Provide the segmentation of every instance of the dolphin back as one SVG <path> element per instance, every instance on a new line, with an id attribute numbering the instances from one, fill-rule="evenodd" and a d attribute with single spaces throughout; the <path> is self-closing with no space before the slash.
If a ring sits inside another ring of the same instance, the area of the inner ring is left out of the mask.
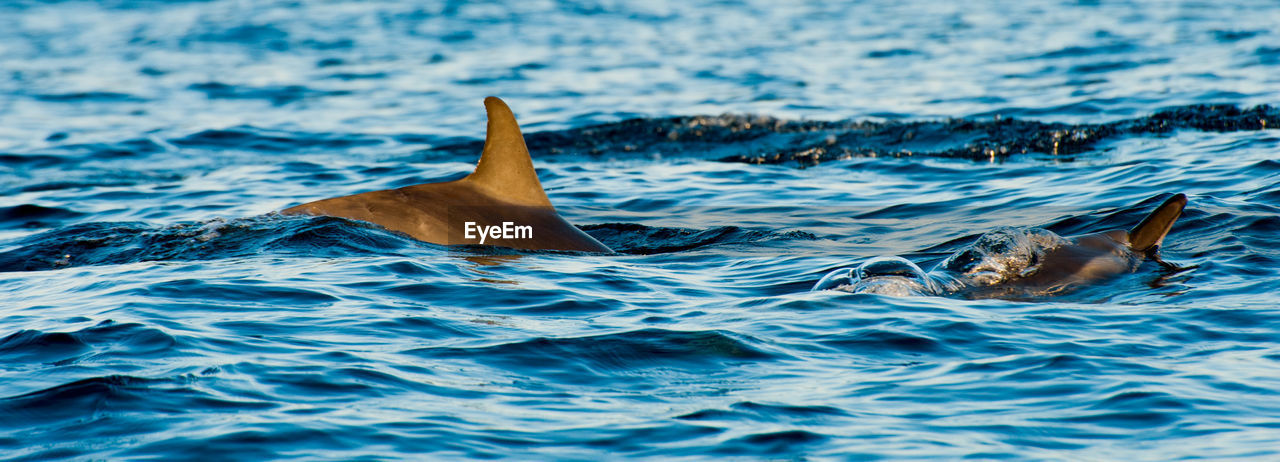
<path id="1" fill-rule="evenodd" d="M 1180 216 L 1187 202 L 1187 197 L 1180 193 L 1172 196 L 1164 202 L 1138 224 L 1128 232 L 1130 247 L 1136 252 L 1149 252 L 1156 249 L 1170 231 L 1174 223 Z"/>
<path id="2" fill-rule="evenodd" d="M 319 200 L 281 210 L 284 215 L 303 214 L 333 216 L 372 223 L 426 242 L 445 245 L 485 245 L 534 250 L 557 250 L 612 253 L 609 248 L 567 221 L 556 212 L 542 187 L 518 124 L 510 108 L 498 97 L 485 98 L 488 122 L 485 144 L 476 168 L 469 176 L 458 180 L 415 185 Z"/>

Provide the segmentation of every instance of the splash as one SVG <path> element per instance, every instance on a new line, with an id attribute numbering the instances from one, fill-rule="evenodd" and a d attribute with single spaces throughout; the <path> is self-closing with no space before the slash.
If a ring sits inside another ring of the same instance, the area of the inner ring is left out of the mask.
<path id="1" fill-rule="evenodd" d="M 915 264 L 901 257 L 876 257 L 856 267 L 838 269 L 829 273 L 813 286 L 813 291 L 834 290 L 846 292 L 901 296 L 950 295 L 978 288 L 989 287 L 1033 274 L 1039 270 L 1046 254 L 1059 247 L 1070 244 L 1070 240 L 1044 228 L 1019 228 L 1003 227 L 984 234 L 973 243 L 948 257 L 927 273 Z"/>

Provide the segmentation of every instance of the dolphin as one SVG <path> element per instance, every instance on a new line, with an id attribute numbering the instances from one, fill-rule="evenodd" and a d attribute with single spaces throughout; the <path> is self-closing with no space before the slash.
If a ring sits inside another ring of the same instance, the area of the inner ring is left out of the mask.
<path id="1" fill-rule="evenodd" d="M 280 213 L 286 215 L 318 215 L 338 217 L 372 223 L 426 242 L 447 245 L 489 245 L 532 250 L 557 250 L 612 253 L 609 248 L 565 220 L 557 213 L 541 185 L 519 127 L 510 108 L 498 97 L 484 99 L 488 120 L 486 139 L 478 164 L 472 173 L 461 179 L 447 182 L 429 183 L 320 200 L 284 209 Z"/>
<path id="2" fill-rule="evenodd" d="M 857 267 L 838 269 L 826 275 L 812 289 L 905 296 L 914 295 L 958 295 L 977 298 L 1028 295 L 1045 295 L 1063 292 L 1093 281 L 1135 271 L 1146 257 L 1158 258 L 1158 249 L 1185 207 L 1188 199 L 1182 193 L 1171 196 L 1130 230 L 1113 230 L 1065 238 L 1045 229 L 1035 228 L 1026 229 L 1002 228 L 985 234 L 972 244 L 948 257 L 927 273 L 913 263 L 901 257 L 876 257 Z"/>

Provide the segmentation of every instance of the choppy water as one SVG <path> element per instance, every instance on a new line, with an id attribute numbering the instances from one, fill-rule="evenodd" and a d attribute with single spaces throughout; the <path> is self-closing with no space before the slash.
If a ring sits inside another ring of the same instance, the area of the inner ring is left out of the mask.
<path id="1" fill-rule="evenodd" d="M 1280 99 L 1280 9 L 1270 2 L 814 2 L 807 5 L 548 2 L 448 3 L 214 2 L 7 2 L 0 6 L 0 406 L 0 459 L 17 460 L 217 457 L 224 460 L 485 458 L 594 459 L 626 457 L 1093 459 L 1276 458 L 1280 449 L 1280 140 L 1276 104 Z M 543 183 L 561 212 L 620 255 L 455 250 L 414 241 L 369 226 L 330 218 L 284 218 L 268 212 L 313 199 L 453 178 L 471 171 L 483 131 L 482 96 L 506 97 L 524 125 Z M 1043 226 L 1063 236 L 1131 226 L 1171 191 L 1187 193 L 1191 204 L 1164 244 L 1163 257 L 1181 271 L 1146 262 L 1137 272 L 1060 296 L 1034 300 L 964 299 L 807 292 L 823 273 L 879 255 L 902 255 L 927 269 L 984 232 L 1004 226 Z"/>

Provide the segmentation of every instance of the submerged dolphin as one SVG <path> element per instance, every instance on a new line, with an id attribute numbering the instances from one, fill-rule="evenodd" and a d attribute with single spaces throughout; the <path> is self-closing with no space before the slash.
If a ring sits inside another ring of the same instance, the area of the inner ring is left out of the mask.
<path id="1" fill-rule="evenodd" d="M 488 117 L 487 135 L 479 162 L 473 173 L 456 181 L 423 184 L 320 200 L 285 209 L 280 213 L 333 216 L 373 223 L 426 242 L 448 245 L 481 244 L 523 249 L 541 249 L 598 252 L 612 252 L 609 248 L 560 217 L 542 188 L 518 125 L 509 107 L 500 98 L 488 97 L 484 101 Z"/>
<path id="2" fill-rule="evenodd" d="M 988 297 L 1008 295 L 1043 295 L 1061 292 L 1091 281 L 1134 271 L 1146 256 L 1154 256 L 1188 201 L 1184 194 L 1175 194 L 1164 202 L 1131 230 L 1114 230 L 1068 238 L 1064 238 L 1050 231 L 1037 228 L 1023 230 L 1004 228 L 985 234 L 972 244 L 947 258 L 927 274 L 912 262 L 900 257 L 877 257 L 857 267 L 835 270 L 821 279 L 812 290 L 837 290 L 856 293 L 871 293 L 891 295 L 937 295 L 956 294 L 973 297 Z"/>

